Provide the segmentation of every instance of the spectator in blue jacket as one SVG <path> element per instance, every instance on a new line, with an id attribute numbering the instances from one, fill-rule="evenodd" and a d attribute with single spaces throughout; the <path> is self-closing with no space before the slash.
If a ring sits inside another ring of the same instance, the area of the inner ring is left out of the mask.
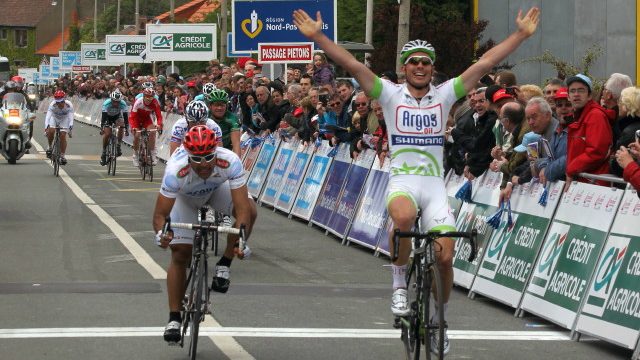
<path id="1" fill-rule="evenodd" d="M 535 171 L 537 171 L 539 180 L 544 184 L 548 181 L 552 181 L 565 180 L 566 166 L 567 142 L 567 130 L 566 125 L 572 121 L 573 108 L 569 98 L 567 88 L 559 88 L 554 96 L 556 115 L 558 120 L 558 124 L 548 142 L 542 141 L 543 147 L 541 152 L 542 156 L 534 164 Z"/>

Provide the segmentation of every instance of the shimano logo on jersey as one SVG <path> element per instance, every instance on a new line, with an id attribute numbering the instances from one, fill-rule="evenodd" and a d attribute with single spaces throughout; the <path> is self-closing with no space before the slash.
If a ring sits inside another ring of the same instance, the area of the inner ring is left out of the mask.
<path id="1" fill-rule="evenodd" d="M 399 106 L 396 111 L 396 126 L 399 132 L 410 134 L 436 134 L 442 131 L 442 122 L 441 107 L 439 104 L 435 106 L 424 108 L 419 108 L 403 106 Z"/>
<path id="2" fill-rule="evenodd" d="M 197 197 L 203 196 L 207 194 L 212 192 L 215 189 L 211 188 L 204 188 L 202 189 L 195 189 L 191 191 L 185 193 L 185 195 Z"/>
<path id="3" fill-rule="evenodd" d="M 426 146 L 444 146 L 444 136 L 411 136 L 395 135 L 391 135 L 391 141 L 392 145 L 403 145 Z"/>

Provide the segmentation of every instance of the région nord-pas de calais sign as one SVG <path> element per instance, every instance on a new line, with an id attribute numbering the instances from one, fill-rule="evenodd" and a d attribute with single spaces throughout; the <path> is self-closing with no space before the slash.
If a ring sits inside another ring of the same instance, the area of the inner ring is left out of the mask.
<path id="1" fill-rule="evenodd" d="M 217 46 L 216 42 L 217 36 L 217 29 L 216 24 L 147 24 L 147 55 L 149 60 L 154 61 L 171 61 L 175 60 L 186 61 L 206 61 L 217 57 Z"/>

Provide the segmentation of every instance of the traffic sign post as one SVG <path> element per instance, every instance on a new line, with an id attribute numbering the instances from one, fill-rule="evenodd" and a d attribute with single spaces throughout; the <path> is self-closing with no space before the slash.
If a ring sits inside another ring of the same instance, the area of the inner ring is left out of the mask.
<path id="1" fill-rule="evenodd" d="M 313 51 L 314 49 L 312 41 L 305 43 L 262 43 L 258 44 L 258 62 L 266 64 L 298 63 L 308 63 L 313 61 Z"/>
<path id="2" fill-rule="evenodd" d="M 336 0 L 307 0 L 293 1 L 283 0 L 275 1 L 234 0 L 232 6 L 233 52 L 258 52 L 259 43 L 304 43 L 309 40 L 298 31 L 297 27 L 293 23 L 292 14 L 294 10 L 302 9 L 315 18 L 316 11 L 321 11 L 323 23 L 322 30 L 324 34 L 337 43 L 337 11 Z"/>
<path id="3" fill-rule="evenodd" d="M 147 24 L 146 28 L 147 60 L 154 61 L 196 61 L 209 60 L 217 58 L 217 24 Z"/>

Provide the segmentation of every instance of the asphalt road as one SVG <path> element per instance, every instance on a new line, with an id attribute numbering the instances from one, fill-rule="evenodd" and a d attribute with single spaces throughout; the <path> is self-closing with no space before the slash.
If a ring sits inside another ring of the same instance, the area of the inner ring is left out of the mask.
<path id="1" fill-rule="evenodd" d="M 153 244 L 151 217 L 163 166 L 157 166 L 154 183 L 142 181 L 130 161 L 131 150 L 126 147 L 115 177 L 109 177 L 98 163 L 99 138 L 97 129 L 77 124 L 68 151 L 69 164 L 62 168 L 60 179 L 55 177 L 43 154 L 35 150 L 15 166 L 0 160 L 0 224 L 2 243 L 0 261 L 0 359 L 185 359 L 188 350 L 166 345 L 160 336 L 167 319 L 165 272 L 170 255 Z M 373 257 L 371 251 L 355 246 L 342 246 L 339 240 L 318 229 L 267 208 L 261 208 L 251 242 L 253 257 L 245 261 L 234 261 L 231 270 L 231 289 L 226 295 L 213 294 L 214 317 L 203 324 L 204 334 L 200 341 L 199 359 L 402 359 L 402 347 L 389 310 L 391 277 L 387 259 Z M 512 309 L 481 297 L 468 299 L 466 290 L 454 289 L 449 307 L 448 320 L 451 331 L 452 349 L 448 359 L 628 359 L 632 352 L 594 339 L 570 340 L 568 332 L 533 316 L 514 318 Z M 42 147 L 47 143 L 38 129 L 34 138 Z M 41 113 L 36 128 L 42 129 Z"/>

